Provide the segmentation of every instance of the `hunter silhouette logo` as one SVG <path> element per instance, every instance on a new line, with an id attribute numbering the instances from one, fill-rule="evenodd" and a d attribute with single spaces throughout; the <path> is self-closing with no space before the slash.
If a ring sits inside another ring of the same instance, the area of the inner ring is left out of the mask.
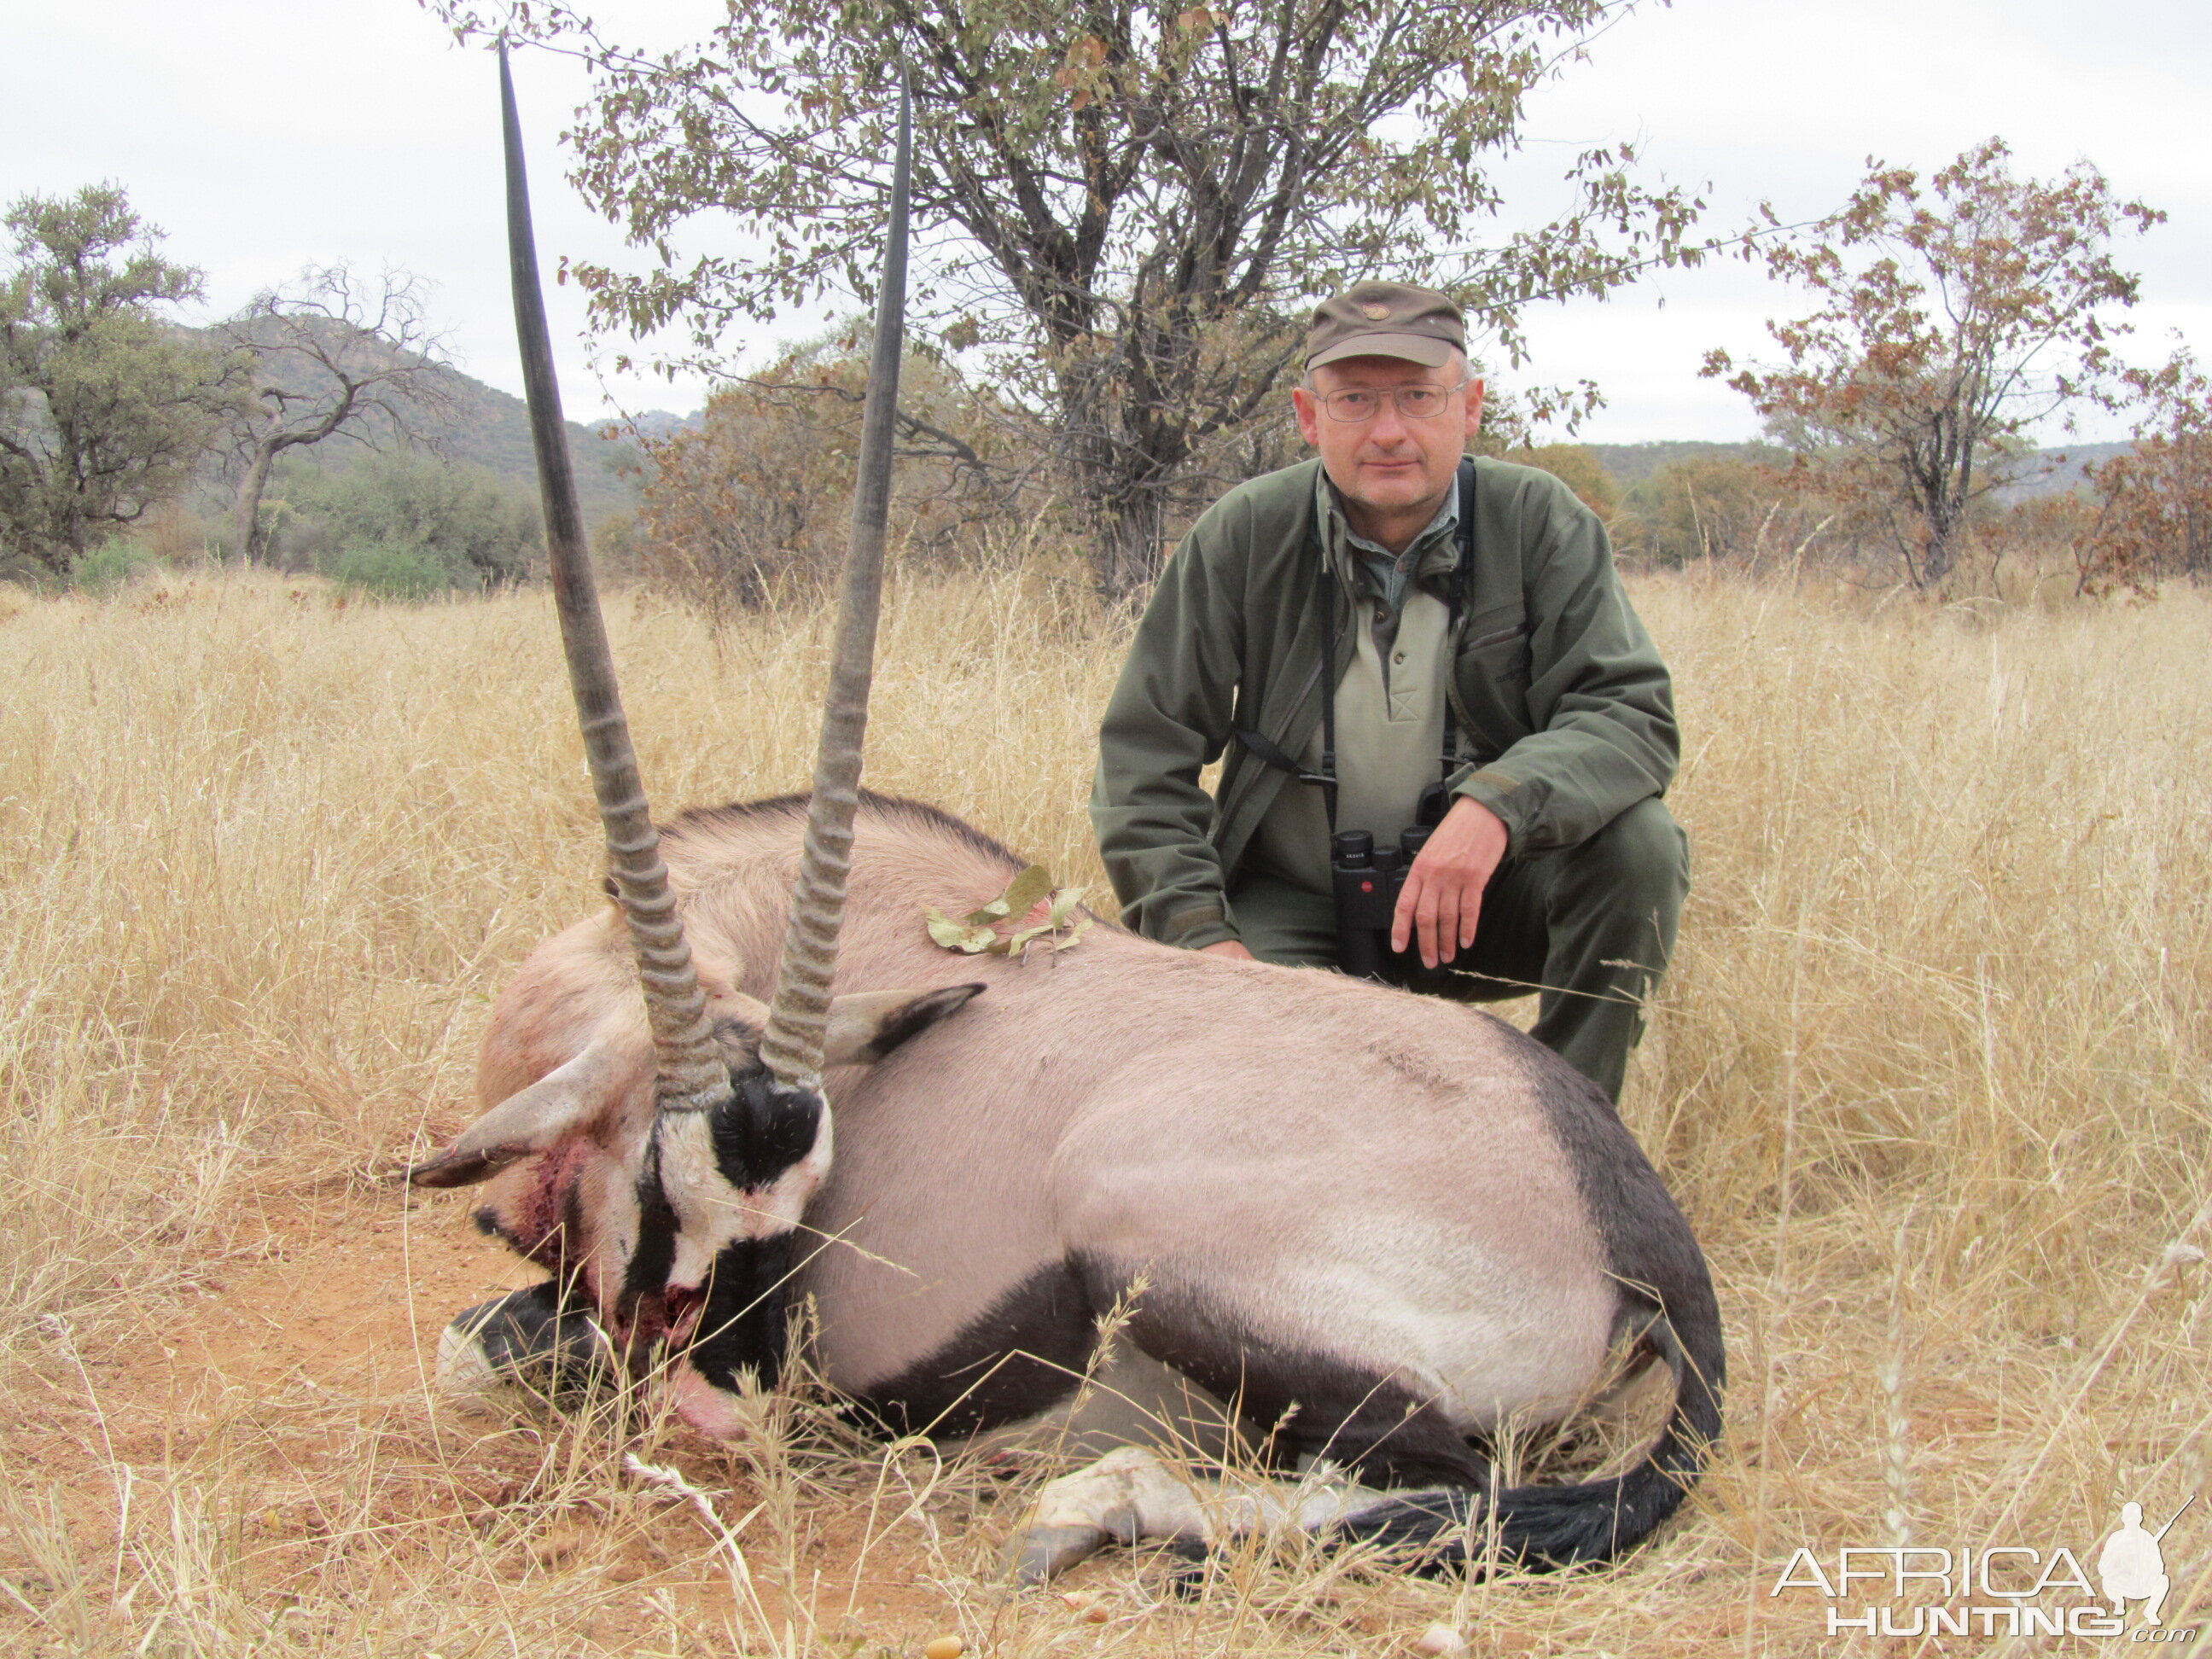
<path id="1" fill-rule="evenodd" d="M 2104 1541 L 2097 1559 L 2097 1570 L 2105 1598 L 2111 1602 L 2114 1616 L 2124 1616 L 2127 1600 L 2145 1601 L 2142 1624 L 2157 1626 L 2171 1583 L 2165 1569 L 2160 1542 L 2166 1533 L 2196 1500 L 2193 1494 L 2155 1534 L 2142 1527 L 2142 1506 L 2131 1501 L 2123 1505 L 2120 1528 Z"/>

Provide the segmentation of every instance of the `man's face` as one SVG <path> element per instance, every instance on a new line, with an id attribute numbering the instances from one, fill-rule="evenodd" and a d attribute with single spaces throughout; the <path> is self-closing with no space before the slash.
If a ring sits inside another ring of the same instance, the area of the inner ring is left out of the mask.
<path id="1" fill-rule="evenodd" d="M 1437 501 L 1450 485 L 1467 441 L 1480 428 L 1481 382 L 1460 383 L 1464 371 L 1458 358 L 1436 368 L 1388 356 L 1355 356 L 1325 364 L 1311 372 L 1312 391 L 1299 386 L 1292 393 L 1301 433 L 1320 453 L 1326 471 L 1351 507 L 1384 522 Z M 1415 386 L 1453 388 L 1442 413 L 1424 418 L 1407 416 L 1398 410 L 1392 394 L 1397 388 Z M 1322 402 L 1333 394 L 1356 390 L 1381 393 L 1376 412 L 1365 422 L 1339 421 L 1325 411 Z"/>

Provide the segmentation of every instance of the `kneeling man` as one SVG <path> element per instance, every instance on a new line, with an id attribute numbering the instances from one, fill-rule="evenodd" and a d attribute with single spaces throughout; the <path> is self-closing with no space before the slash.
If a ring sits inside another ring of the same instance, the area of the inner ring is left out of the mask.
<path id="1" fill-rule="evenodd" d="M 1541 991 L 1534 1035 L 1616 1099 L 1646 1001 L 1668 962 L 1688 883 L 1686 841 L 1662 802 L 1680 748 L 1668 672 L 1620 586 L 1601 522 L 1550 474 L 1462 453 L 1480 426 L 1483 383 L 1470 378 L 1460 311 L 1441 293 L 1367 282 L 1321 306 L 1308 336 L 1304 380 L 1292 393 L 1301 432 L 1318 458 L 1237 485 L 1198 520 L 1164 570 L 1103 723 L 1091 816 L 1127 922 L 1153 939 L 1192 948 L 1285 963 L 1339 965 L 1331 838 L 1364 830 L 1385 849 L 1418 823 L 1431 824 L 1389 918 L 1382 975 L 1412 989 L 1481 1001 Z M 1199 774 L 1227 750 L 1212 799 Z"/>

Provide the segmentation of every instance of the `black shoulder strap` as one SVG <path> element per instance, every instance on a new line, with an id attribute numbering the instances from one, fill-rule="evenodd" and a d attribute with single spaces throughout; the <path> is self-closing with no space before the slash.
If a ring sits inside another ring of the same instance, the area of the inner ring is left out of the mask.
<path id="1" fill-rule="evenodd" d="M 1471 609 L 1474 558 L 1474 534 L 1476 470 L 1473 458 L 1462 456 L 1459 465 L 1457 478 L 1458 495 L 1458 557 L 1452 602 L 1455 622 L 1463 620 Z"/>
<path id="2" fill-rule="evenodd" d="M 1445 703 L 1440 763 L 1441 778 L 1448 779 L 1459 762 L 1458 724 L 1460 699 L 1454 669 L 1460 632 L 1471 611 L 1474 559 L 1474 505 L 1476 470 L 1472 458 L 1462 457 L 1457 473 L 1458 517 L 1455 527 L 1458 553 L 1449 600 L 1450 617 L 1444 672 Z"/>
<path id="3" fill-rule="evenodd" d="M 1326 817 L 1332 835 L 1335 828 L 1338 787 L 1335 751 L 1334 635 L 1337 623 L 1337 582 L 1334 580 L 1325 555 L 1320 553 L 1318 534 L 1315 535 L 1316 591 L 1322 625 L 1323 745 L 1319 771 L 1307 772 L 1278 744 L 1255 729 L 1234 728 L 1234 736 L 1255 758 L 1270 768 L 1288 774 L 1292 780 L 1322 789 Z"/>

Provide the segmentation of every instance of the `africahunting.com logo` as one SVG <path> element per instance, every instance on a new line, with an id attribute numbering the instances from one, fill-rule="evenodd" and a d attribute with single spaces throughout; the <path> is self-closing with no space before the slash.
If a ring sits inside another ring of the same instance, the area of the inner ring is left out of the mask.
<path id="1" fill-rule="evenodd" d="M 2155 1532 L 2145 1528 L 2139 1503 L 2124 1504 L 2118 1526 L 2094 1553 L 2094 1583 L 2074 1551 L 2002 1545 L 1960 1547 L 1869 1547 L 1839 1548 L 1831 1565 L 1802 1547 L 1791 1557 L 1769 1591 L 1770 1597 L 1811 1590 L 1826 1599 L 1826 1632 L 1897 1637 L 2072 1635 L 2174 1644 L 2194 1642 L 2197 1629 L 2169 1627 L 2161 1621 L 2171 1586 L 2161 1543 L 2169 1530 L 2195 1501 L 2193 1496 Z"/>

